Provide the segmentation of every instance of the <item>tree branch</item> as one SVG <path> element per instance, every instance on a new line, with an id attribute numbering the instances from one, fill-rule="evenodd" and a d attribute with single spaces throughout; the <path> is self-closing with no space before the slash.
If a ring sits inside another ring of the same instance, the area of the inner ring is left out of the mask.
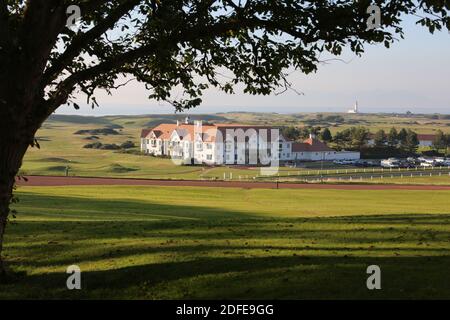
<path id="1" fill-rule="evenodd" d="M 81 52 L 84 49 L 93 41 L 110 29 L 125 15 L 132 10 L 135 6 L 139 4 L 140 0 L 130 0 L 120 5 L 106 18 L 94 27 L 85 33 L 80 34 L 75 37 L 67 48 L 53 63 L 45 72 L 43 77 L 42 86 L 44 87 L 58 77 L 58 76 L 74 58 L 78 56 Z M 105 2 L 103 1 L 93 1 L 96 2 Z"/>
<path id="2" fill-rule="evenodd" d="M 127 52 L 113 57 L 87 69 L 74 73 L 62 81 L 57 87 L 54 92 L 49 95 L 50 97 L 47 102 L 48 107 L 53 113 L 57 107 L 67 102 L 67 100 L 77 84 L 111 72 L 116 69 L 120 68 L 127 63 L 131 63 L 137 59 L 154 54 L 161 49 L 161 43 L 153 43 Z M 243 22 L 233 19 L 233 21 L 229 21 L 208 27 L 203 26 L 186 30 L 180 33 L 175 32 L 170 38 L 165 40 L 165 44 L 176 44 L 196 40 L 200 38 L 214 38 L 222 35 L 226 35 L 230 30 L 236 30 L 248 26 Z"/>
<path id="3" fill-rule="evenodd" d="M 10 32 L 8 24 L 9 12 L 8 14 L 7 4 L 7 0 L 0 0 L 0 45 L 2 48 L 0 48 L 0 53 L 2 49 L 3 50 L 3 47 L 5 47 L 9 41 Z"/>

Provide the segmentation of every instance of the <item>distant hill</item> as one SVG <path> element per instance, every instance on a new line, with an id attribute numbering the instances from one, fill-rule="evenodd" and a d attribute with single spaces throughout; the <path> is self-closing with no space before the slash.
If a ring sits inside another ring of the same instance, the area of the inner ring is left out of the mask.
<path id="1" fill-rule="evenodd" d="M 176 123 L 176 121 L 184 121 L 187 115 L 149 115 L 148 117 L 152 119 L 144 124 L 147 127 L 154 127 L 160 124 L 165 123 Z M 228 122 L 231 120 L 223 116 L 206 114 L 204 115 L 189 115 L 190 121 L 202 120 L 208 122 Z"/>
<path id="2" fill-rule="evenodd" d="M 106 119 L 102 117 L 84 116 L 72 115 L 51 115 L 47 121 L 54 121 L 71 123 L 76 124 L 94 124 L 109 125 L 113 125 L 113 123 L 107 119 Z"/>

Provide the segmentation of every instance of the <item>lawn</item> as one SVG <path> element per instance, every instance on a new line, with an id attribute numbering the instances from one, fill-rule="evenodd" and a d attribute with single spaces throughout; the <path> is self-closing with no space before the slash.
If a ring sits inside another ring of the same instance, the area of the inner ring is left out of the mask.
<path id="1" fill-rule="evenodd" d="M 385 298 L 450 298 L 450 282 L 447 277 L 450 266 L 450 191 L 399 191 L 286 190 L 154 187 L 98 187 L 21 187 L 18 192 L 20 202 L 15 208 L 20 212 L 7 231 L 5 254 L 11 268 L 21 274 L 14 283 L 0 286 L 0 298 L 116 298 L 120 299 L 253 298 L 299 299 L 312 298 L 351 298 L 362 299 Z M 73 264 L 80 265 L 82 272 L 83 290 L 69 292 L 65 287 L 66 267 Z M 380 265 L 382 272 L 382 291 L 369 291 L 366 287 L 366 267 L 373 264 Z"/>

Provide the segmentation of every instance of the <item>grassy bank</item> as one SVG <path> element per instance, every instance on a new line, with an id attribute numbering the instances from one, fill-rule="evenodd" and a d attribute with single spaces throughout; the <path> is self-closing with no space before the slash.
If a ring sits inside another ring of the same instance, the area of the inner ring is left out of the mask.
<path id="1" fill-rule="evenodd" d="M 124 298 L 128 299 L 227 298 L 450 298 L 450 283 L 446 280 L 450 263 L 450 193 L 446 191 L 353 191 L 331 190 L 253 190 L 206 188 L 128 187 L 75 187 L 43 188 L 27 187 L 19 189 L 18 218 L 7 231 L 5 253 L 12 270 L 26 272 L 16 283 L 0 286 L 0 298 Z M 74 292 L 65 289 L 66 267 L 73 264 L 78 264 L 83 272 L 83 290 Z M 382 268 L 382 291 L 366 290 L 366 267 L 373 263 Z"/>

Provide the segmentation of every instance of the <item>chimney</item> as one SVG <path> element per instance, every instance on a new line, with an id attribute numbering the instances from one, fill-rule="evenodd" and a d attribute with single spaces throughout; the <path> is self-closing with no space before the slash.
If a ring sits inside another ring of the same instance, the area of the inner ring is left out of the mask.
<path id="1" fill-rule="evenodd" d="M 185 119 L 185 124 L 189 124 L 190 119 L 188 115 Z"/>
<path id="2" fill-rule="evenodd" d="M 181 121 L 177 120 L 176 125 L 178 128 L 180 126 L 180 122 Z"/>

